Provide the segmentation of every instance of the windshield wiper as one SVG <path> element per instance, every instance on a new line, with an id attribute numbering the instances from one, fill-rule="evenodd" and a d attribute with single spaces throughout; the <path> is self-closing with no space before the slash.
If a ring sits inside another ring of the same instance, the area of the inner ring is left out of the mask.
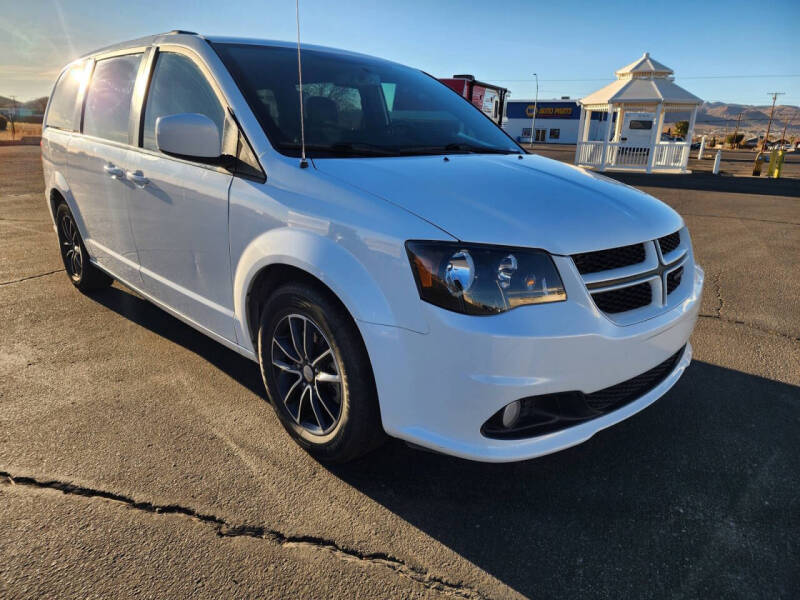
<path id="1" fill-rule="evenodd" d="M 344 156 L 357 157 L 370 156 L 374 157 L 381 156 L 398 156 L 398 151 L 371 144 L 355 142 L 341 142 L 330 144 L 305 144 L 306 151 L 327 153 L 338 156 Z M 280 145 L 280 149 L 300 150 L 300 144 L 294 143 L 285 143 Z"/>
<path id="2" fill-rule="evenodd" d="M 512 150 L 466 143 L 451 143 L 444 146 L 444 150 L 460 150 L 472 153 L 501 154 L 517 154 L 520 152 Z"/>
<path id="3" fill-rule="evenodd" d="M 359 154 L 375 156 L 397 156 L 398 152 L 392 149 L 367 143 L 355 142 L 341 142 L 330 145 L 331 150 Z"/>
<path id="4" fill-rule="evenodd" d="M 450 143 L 442 146 L 410 147 L 401 149 L 402 154 L 440 154 L 453 153 L 476 154 L 519 154 L 519 151 L 465 143 Z"/>

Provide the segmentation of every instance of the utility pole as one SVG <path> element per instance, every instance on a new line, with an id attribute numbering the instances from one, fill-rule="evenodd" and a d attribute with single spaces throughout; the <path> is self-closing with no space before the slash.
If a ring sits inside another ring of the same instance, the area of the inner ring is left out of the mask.
<path id="1" fill-rule="evenodd" d="M 737 119 L 737 122 L 732 142 L 732 147 L 734 150 L 738 146 L 737 141 L 737 137 L 741 119 L 742 113 L 743 112 L 740 112 Z"/>
<path id="2" fill-rule="evenodd" d="M 771 94 L 773 99 L 768 125 L 764 141 L 762 143 L 761 152 L 765 152 L 765 146 L 768 141 L 768 139 L 770 132 L 771 126 L 773 119 L 774 112 L 776 101 L 778 95 L 784 95 L 784 92 L 771 92 L 768 94 Z"/>
<path id="3" fill-rule="evenodd" d="M 12 99 L 12 109 L 10 114 L 10 118 L 12 130 L 12 141 L 16 140 L 15 139 L 15 129 L 16 107 L 16 96 L 13 95 L 9 97 Z"/>
<path id="4" fill-rule="evenodd" d="M 538 102 L 538 74 L 533 72 L 533 75 L 536 79 L 536 93 L 535 97 L 534 108 L 532 117 L 531 134 L 531 150 L 533 147 L 536 135 L 535 128 L 536 115 Z"/>
<path id="5" fill-rule="evenodd" d="M 783 146 L 786 140 L 786 133 L 788 125 L 792 123 L 790 118 L 785 124 L 783 132 L 781 138 L 781 146 Z"/>

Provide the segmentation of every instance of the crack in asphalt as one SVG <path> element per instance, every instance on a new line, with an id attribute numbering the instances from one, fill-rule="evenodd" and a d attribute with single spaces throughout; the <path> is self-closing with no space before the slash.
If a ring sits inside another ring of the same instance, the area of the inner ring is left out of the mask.
<path id="1" fill-rule="evenodd" d="M 43 277 L 62 272 L 66 269 L 63 268 L 43 273 L 29 276 L 13 280 L 2 282 L 0 282 L 0 286 L 3 286 Z"/>
<path id="2" fill-rule="evenodd" d="M 714 319 L 731 324 L 745 326 L 768 334 L 785 338 L 794 341 L 800 341 L 800 336 L 772 329 L 738 319 L 727 317 L 720 315 L 725 303 L 722 295 L 721 282 L 721 274 L 718 273 L 713 276 L 714 289 L 717 301 L 717 305 L 714 309 L 715 314 L 701 313 L 697 316 L 704 318 Z"/>
<path id="3" fill-rule="evenodd" d="M 698 317 L 718 320 L 727 323 L 743 326 L 757 330 L 764 333 L 785 338 L 791 341 L 800 341 L 800 336 L 779 331 L 767 328 L 753 323 L 749 323 L 738 319 L 734 319 L 720 316 L 719 314 L 714 314 L 700 313 Z"/>
<path id="4" fill-rule="evenodd" d="M 716 309 L 716 315 L 718 318 L 722 318 L 721 313 L 724 303 L 722 296 L 721 285 L 721 274 L 717 273 L 714 277 L 715 292 L 718 302 Z"/>
<path id="5" fill-rule="evenodd" d="M 246 537 L 267 540 L 286 548 L 306 547 L 328 552 L 339 560 L 376 565 L 390 570 L 429 589 L 449 596 L 471 600 L 489 600 L 489 596 L 462 583 L 454 583 L 432 574 L 423 568 L 413 566 L 398 558 L 383 552 L 365 552 L 345 547 L 330 539 L 309 535 L 291 535 L 259 525 L 233 525 L 214 515 L 201 513 L 193 509 L 176 504 L 161 505 L 145 501 L 137 501 L 130 497 L 116 493 L 77 485 L 55 480 L 41 480 L 27 476 L 16 476 L 0 470 L 0 485 L 22 486 L 59 492 L 68 495 L 103 499 L 124 504 L 130 508 L 152 514 L 171 514 L 185 517 L 211 526 L 218 537 Z"/>
<path id="6" fill-rule="evenodd" d="M 782 224 L 800 226 L 800 222 L 785 221 L 748 217 L 729 215 L 703 214 L 697 213 L 689 213 L 681 211 L 680 214 L 683 216 L 704 217 L 713 218 L 719 218 L 741 220 L 752 221 L 776 224 Z"/>

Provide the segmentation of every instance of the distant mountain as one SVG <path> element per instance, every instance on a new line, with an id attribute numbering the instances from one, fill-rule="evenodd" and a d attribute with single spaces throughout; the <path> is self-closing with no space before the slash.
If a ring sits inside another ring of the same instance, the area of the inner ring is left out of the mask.
<path id="1" fill-rule="evenodd" d="M 18 100 L 15 104 L 11 98 L 0 96 L 0 108 L 10 108 L 14 106 L 21 108 L 28 108 L 32 109 L 34 113 L 40 114 L 43 113 L 46 107 L 48 99 L 47 97 L 42 97 L 22 102 Z"/>
<path id="2" fill-rule="evenodd" d="M 757 106 L 716 102 L 705 102 L 698 112 L 696 124 L 696 132 L 706 134 L 724 134 L 726 130 L 731 134 L 735 130 L 740 113 L 741 121 L 739 125 L 739 131 L 745 133 L 746 137 L 752 137 L 765 134 L 770 115 L 771 105 L 761 105 Z M 776 105 L 770 135 L 774 140 L 782 134 L 784 126 L 788 123 L 787 132 L 787 137 L 800 135 L 800 107 L 791 105 Z"/>

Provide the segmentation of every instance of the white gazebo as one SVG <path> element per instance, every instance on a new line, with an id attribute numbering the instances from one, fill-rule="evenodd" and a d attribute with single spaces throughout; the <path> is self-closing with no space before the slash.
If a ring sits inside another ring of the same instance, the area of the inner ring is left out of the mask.
<path id="1" fill-rule="evenodd" d="M 685 173 L 698 108 L 703 101 L 674 83 L 673 71 L 644 53 L 643 57 L 615 72 L 617 80 L 580 100 L 581 114 L 575 160 L 576 165 L 603 171 L 612 170 Z M 667 112 L 690 113 L 688 131 L 685 140 L 662 140 L 663 123 Z M 596 126 L 592 126 L 592 115 L 599 113 L 600 119 Z"/>

